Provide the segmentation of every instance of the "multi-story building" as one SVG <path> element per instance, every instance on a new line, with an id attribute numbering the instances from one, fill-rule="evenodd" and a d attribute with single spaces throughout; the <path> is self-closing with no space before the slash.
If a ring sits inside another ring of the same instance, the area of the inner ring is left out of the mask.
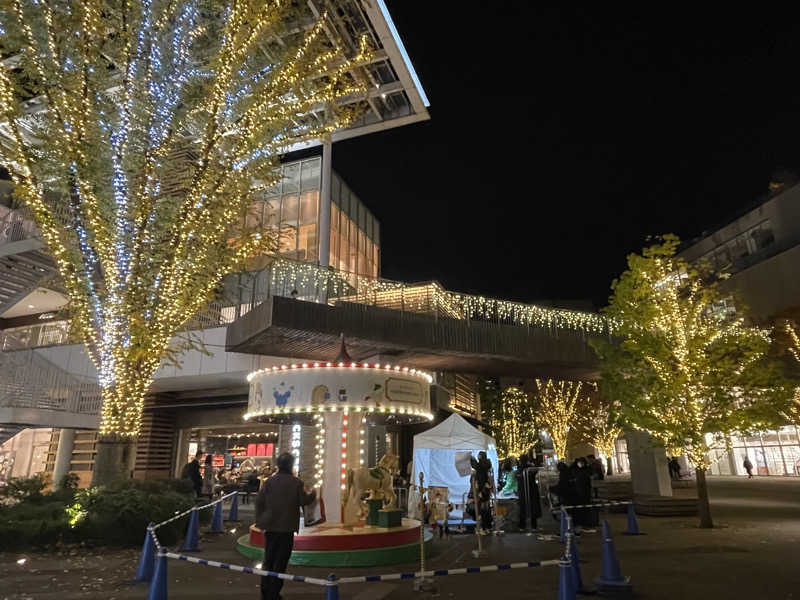
<path id="1" fill-rule="evenodd" d="M 687 244 L 680 255 L 689 261 L 708 260 L 717 270 L 731 275 L 721 284 L 732 294 L 718 309 L 737 312 L 753 323 L 781 327 L 783 319 L 800 317 L 800 270 L 800 185 L 796 178 L 784 174 L 772 182 L 767 196 L 734 218 Z M 734 437 L 729 440 L 731 450 L 714 451 L 716 461 L 711 472 L 718 474 L 746 474 L 742 465 L 745 456 L 749 457 L 759 475 L 800 475 L 800 432 L 796 426 L 788 424 L 778 430 L 759 432 L 747 437 Z M 789 361 L 786 368 L 796 376 L 800 375 L 800 369 Z"/>
<path id="2" fill-rule="evenodd" d="M 280 275 L 273 256 L 254 260 L 248 276 L 228 277 L 223 298 L 191 323 L 211 349 L 211 356 L 189 353 L 180 369 L 164 368 L 158 373 L 145 423 L 146 432 L 139 446 L 137 469 L 142 476 L 171 473 L 173 444 L 156 441 L 168 426 L 172 436 L 182 406 L 213 406 L 215 410 L 241 400 L 246 391 L 244 375 L 259 365 L 282 362 L 283 358 L 243 355 L 224 352 L 224 325 L 243 315 L 256 301 L 275 293 L 302 299 L 327 299 L 327 293 L 307 290 L 308 274 L 335 267 L 341 286 L 353 285 L 358 277 L 380 276 L 380 226 L 376 218 L 332 169 L 333 144 L 338 141 L 429 119 L 428 100 L 383 0 L 334 0 L 324 11 L 311 2 L 311 8 L 328 19 L 326 33 L 347 52 L 354 50 L 362 36 L 368 36 L 374 50 L 370 63 L 355 68 L 352 76 L 371 83 L 369 93 L 344 100 L 358 105 L 360 117 L 349 127 L 332 133 L 331 143 L 313 142 L 290 148 L 281 167 L 283 179 L 253 202 L 245 218 L 245 225 L 272 229 L 279 233 Z M 58 313 L 67 301 L 54 285 L 55 267 L 26 209 L 14 205 L 9 181 L 0 182 L 0 430 L 0 444 L 24 429 L 28 431 L 0 448 L 3 477 L 30 474 L 34 462 L 56 471 L 56 465 L 78 472 L 87 483 L 93 462 L 99 397 L 96 374 L 81 345 L 70 344 L 69 325 Z M 30 459 L 31 427 L 54 427 L 49 454 L 37 450 L 37 461 Z M 207 439 L 243 439 L 241 426 L 235 432 Z M 196 418 L 186 423 L 221 422 L 196 412 Z M 271 437 L 278 432 L 260 429 L 254 439 Z M 230 420 L 241 425 L 240 413 Z M 249 295 L 242 291 L 249 284 Z"/>
<path id="3" fill-rule="evenodd" d="M 165 364 L 156 374 L 145 405 L 142 430 L 137 441 L 135 478 L 176 477 L 189 455 L 200 448 L 227 465 L 251 458 L 257 465 L 299 442 L 301 465 L 313 465 L 314 430 L 302 427 L 299 440 L 291 426 L 243 421 L 248 396 L 247 373 L 295 361 L 332 360 L 340 349 L 340 332 L 346 335 L 351 356 L 359 362 L 389 362 L 429 370 L 437 376 L 431 402 L 438 412 L 457 411 L 476 420 L 481 417 L 475 375 L 593 380 L 597 375 L 596 357 L 587 342 L 590 335 L 608 335 L 602 318 L 592 313 L 506 301 L 446 291 L 437 281 L 408 284 L 381 279 L 381 230 L 378 220 L 331 167 L 335 141 L 428 119 L 427 99 L 382 0 L 332 0 L 337 9 L 327 11 L 338 36 L 346 44 L 366 33 L 376 48 L 374 62 L 358 69 L 376 86 L 367 96 L 352 99 L 363 104 L 363 117 L 347 129 L 333 133 L 332 142 L 290 149 L 282 165 L 282 181 L 253 200 L 244 225 L 268 228 L 280 233 L 279 255 L 254 259 L 246 272 L 227 276 L 221 296 L 189 323 L 206 350 L 185 352 L 179 366 Z M 0 443 L 26 428 L 52 428 L 43 464 L 56 480 L 68 472 L 78 473 L 82 485 L 90 483 L 94 460 L 100 398 L 96 372 L 83 346 L 69 338 L 69 325 L 58 312 L 66 300 L 51 283 L 55 270 L 32 221 L 6 196 L 0 245 Z M 400 455 L 402 466 L 410 459 L 412 436 L 420 427 L 370 426 L 365 453 L 371 466 L 388 450 Z M 0 448 L 0 463 L 10 464 L 20 451 L 19 438 Z"/>
<path id="4" fill-rule="evenodd" d="M 797 275 L 800 264 L 800 183 L 790 180 L 771 183 L 769 196 L 738 216 L 687 244 L 680 255 L 690 262 L 706 258 L 717 270 L 729 273 L 731 277 L 722 284 L 732 292 L 731 302 L 736 302 L 737 297 L 747 308 L 747 317 L 758 323 L 769 323 L 800 309 L 800 279 Z M 726 307 L 735 310 L 735 306 Z"/>

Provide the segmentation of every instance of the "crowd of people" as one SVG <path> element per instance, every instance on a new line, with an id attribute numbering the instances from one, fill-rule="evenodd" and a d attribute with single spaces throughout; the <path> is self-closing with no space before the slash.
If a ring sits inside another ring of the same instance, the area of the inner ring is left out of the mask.
<path id="1" fill-rule="evenodd" d="M 260 468 L 256 468 L 255 464 L 251 458 L 246 458 L 240 466 L 227 469 L 215 469 L 212 455 L 198 451 L 193 458 L 184 467 L 181 474 L 181 478 L 190 481 L 197 497 L 204 497 L 213 498 L 218 492 L 227 493 L 236 490 L 245 492 L 241 502 L 247 503 L 250 495 L 258 492 L 261 486 L 261 482 L 270 477 L 275 471 L 269 462 L 265 462 Z"/>
<path id="2" fill-rule="evenodd" d="M 556 495 L 561 506 L 571 506 L 592 504 L 592 480 L 602 480 L 605 476 L 605 471 L 602 461 L 597 459 L 592 455 L 576 458 L 570 466 L 562 460 L 557 464 L 558 482 L 550 488 L 550 492 Z M 576 529 L 590 529 L 597 526 L 598 520 L 596 510 L 589 508 L 575 508 L 571 512 Z"/>

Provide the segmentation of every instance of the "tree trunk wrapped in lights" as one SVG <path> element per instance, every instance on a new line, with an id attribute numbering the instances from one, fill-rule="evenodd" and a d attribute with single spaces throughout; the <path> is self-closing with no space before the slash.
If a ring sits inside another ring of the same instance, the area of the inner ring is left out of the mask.
<path id="1" fill-rule="evenodd" d="M 800 336 L 798 333 L 798 326 L 793 321 L 787 321 L 784 326 L 785 331 L 789 339 L 789 352 L 798 364 L 800 364 Z M 800 424 L 800 387 L 796 387 L 793 401 L 787 413 L 788 420 L 792 423 L 796 424 Z"/>
<path id="2" fill-rule="evenodd" d="M 517 457 L 526 452 L 532 447 L 536 446 L 539 440 L 539 430 L 533 401 L 531 397 L 522 390 L 516 387 L 510 387 L 503 390 L 490 415 L 490 423 L 495 437 L 500 457 Z"/>
<path id="3" fill-rule="evenodd" d="M 606 456 L 607 462 L 606 468 L 608 475 L 612 474 L 611 462 L 616 440 L 622 431 L 613 402 L 594 393 L 582 408 L 576 412 L 575 419 L 580 438 L 587 443 L 595 447 L 598 451 Z"/>
<path id="4" fill-rule="evenodd" d="M 583 382 L 543 380 L 536 379 L 536 384 L 538 392 L 537 405 L 541 421 L 552 441 L 554 450 L 559 459 L 565 459 L 567 450 L 569 433 L 576 425 L 576 418 L 579 400 L 582 396 Z"/>
<path id="5" fill-rule="evenodd" d="M 675 255 L 679 242 L 674 235 L 663 237 L 663 243 L 645 249 L 642 255 L 629 255 L 627 271 L 612 284 L 613 294 L 605 312 L 615 320 L 617 341 L 593 340 L 593 344 L 601 358 L 602 393 L 615 401 L 622 421 L 652 435 L 668 449 L 683 448 L 696 469 L 701 527 L 713 526 L 704 475 L 710 466 L 709 439 L 723 447 L 728 435 L 778 426 L 791 400 L 791 386 L 782 376 L 780 366 L 766 357 L 771 343 L 770 330 L 744 326 L 742 318 L 729 310 L 721 310 L 727 297 L 717 285 L 718 276 L 706 264 L 690 265 Z"/>
<path id="6" fill-rule="evenodd" d="M 324 137 L 352 121 L 358 111 L 340 100 L 366 93 L 366 84 L 350 72 L 370 59 L 371 52 L 365 38 L 351 57 L 330 41 L 325 13 L 317 18 L 295 3 L 263 0 L 84 0 L 76 3 L 41 0 L 6 0 L 0 8 L 0 39 L 6 59 L 0 67 L 0 106 L 2 125 L 0 159 L 13 178 L 16 196 L 31 209 L 66 287 L 74 330 L 82 337 L 99 374 L 103 402 L 100 429 L 102 438 L 132 439 L 140 430 L 143 400 L 158 367 L 171 350 L 171 338 L 211 299 L 222 276 L 242 265 L 249 256 L 274 251 L 278 243 L 273 232 L 232 230 L 243 217 L 251 200 L 278 180 L 278 155 L 296 143 Z"/>

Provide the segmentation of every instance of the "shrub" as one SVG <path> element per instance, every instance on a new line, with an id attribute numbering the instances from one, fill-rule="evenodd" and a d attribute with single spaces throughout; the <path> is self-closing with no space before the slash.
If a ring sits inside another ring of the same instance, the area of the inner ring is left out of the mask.
<path id="1" fill-rule="evenodd" d="M 60 489 L 73 490 L 77 490 L 79 483 L 79 478 L 78 474 L 73 472 L 68 472 L 62 479 L 60 483 Z"/>
<path id="2" fill-rule="evenodd" d="M 42 496 L 42 492 L 46 484 L 46 482 L 43 474 L 39 473 L 30 477 L 12 477 L 7 481 L 5 486 L 0 487 L 0 495 L 12 502 L 16 502 L 28 499 L 35 499 Z"/>
<path id="3" fill-rule="evenodd" d="M 194 493 L 184 493 L 184 484 L 173 481 L 142 482 L 130 480 L 109 486 L 76 491 L 66 488 L 50 494 L 29 495 L 13 506 L 0 507 L 0 547 L 4 550 L 49 546 L 61 542 L 81 542 L 94 545 L 137 546 L 141 544 L 148 524 L 163 521 L 191 507 L 194 503 Z M 158 535 L 162 544 L 171 545 L 177 542 L 185 532 L 187 516 L 159 528 Z M 201 522 L 210 522 L 210 509 L 201 512 Z"/>
<path id="4" fill-rule="evenodd" d="M 141 543 L 148 524 L 161 522 L 191 507 L 194 503 L 194 495 L 178 492 L 174 483 L 157 481 L 143 482 L 129 480 L 103 488 L 95 488 L 78 493 L 73 509 L 78 511 L 74 518 L 74 532 L 82 541 L 122 546 L 135 546 Z M 185 531 L 187 518 L 185 517 L 159 528 L 158 534 L 162 544 L 169 545 L 175 543 Z"/>

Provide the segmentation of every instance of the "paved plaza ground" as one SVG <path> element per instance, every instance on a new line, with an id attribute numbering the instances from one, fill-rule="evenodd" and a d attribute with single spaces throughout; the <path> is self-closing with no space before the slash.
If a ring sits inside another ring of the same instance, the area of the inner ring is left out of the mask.
<path id="1" fill-rule="evenodd" d="M 625 514 L 609 515 L 623 572 L 631 578 L 637 598 L 659 600 L 729 598 L 800 600 L 800 478 L 726 478 L 718 477 L 710 480 L 713 516 L 720 527 L 712 530 L 697 529 L 695 518 L 639 518 L 640 529 L 648 535 L 630 538 L 620 534 L 625 528 Z M 98 598 L 110 600 L 145 599 L 147 586 L 130 583 L 138 556 L 138 551 L 84 551 L 75 547 L 62 555 L 29 553 L 23 566 L 16 563 L 22 554 L 0 553 L 0 600 Z M 443 600 L 466 598 L 522 600 L 556 598 L 558 567 L 528 569 L 437 578 L 437 597 Z M 521 534 L 511 534 L 486 539 L 487 556 L 473 559 L 474 536 L 457 536 L 435 543 L 435 556 L 428 562 L 432 568 L 455 568 L 476 565 L 557 558 L 562 549 L 559 543 Z M 169 598 L 197 600 L 223 598 L 231 600 L 258 599 L 259 577 L 169 560 Z M 341 586 L 341 598 L 357 600 L 398 600 L 414 595 L 410 581 Z M 201 557 L 247 565 L 253 564 L 233 550 L 235 537 L 246 531 L 248 523 L 241 522 L 234 533 L 203 537 Z M 600 535 L 586 533 L 580 542 L 584 580 L 590 582 L 600 572 Z M 285 600 L 323 599 L 324 589 L 300 583 L 287 583 L 282 593 Z M 338 576 L 417 570 L 419 564 L 371 569 L 335 569 Z M 331 569 L 293 568 L 293 572 L 324 578 Z M 556 522 L 548 518 L 543 525 L 555 534 Z M 250 514 L 245 506 L 239 516 Z"/>

